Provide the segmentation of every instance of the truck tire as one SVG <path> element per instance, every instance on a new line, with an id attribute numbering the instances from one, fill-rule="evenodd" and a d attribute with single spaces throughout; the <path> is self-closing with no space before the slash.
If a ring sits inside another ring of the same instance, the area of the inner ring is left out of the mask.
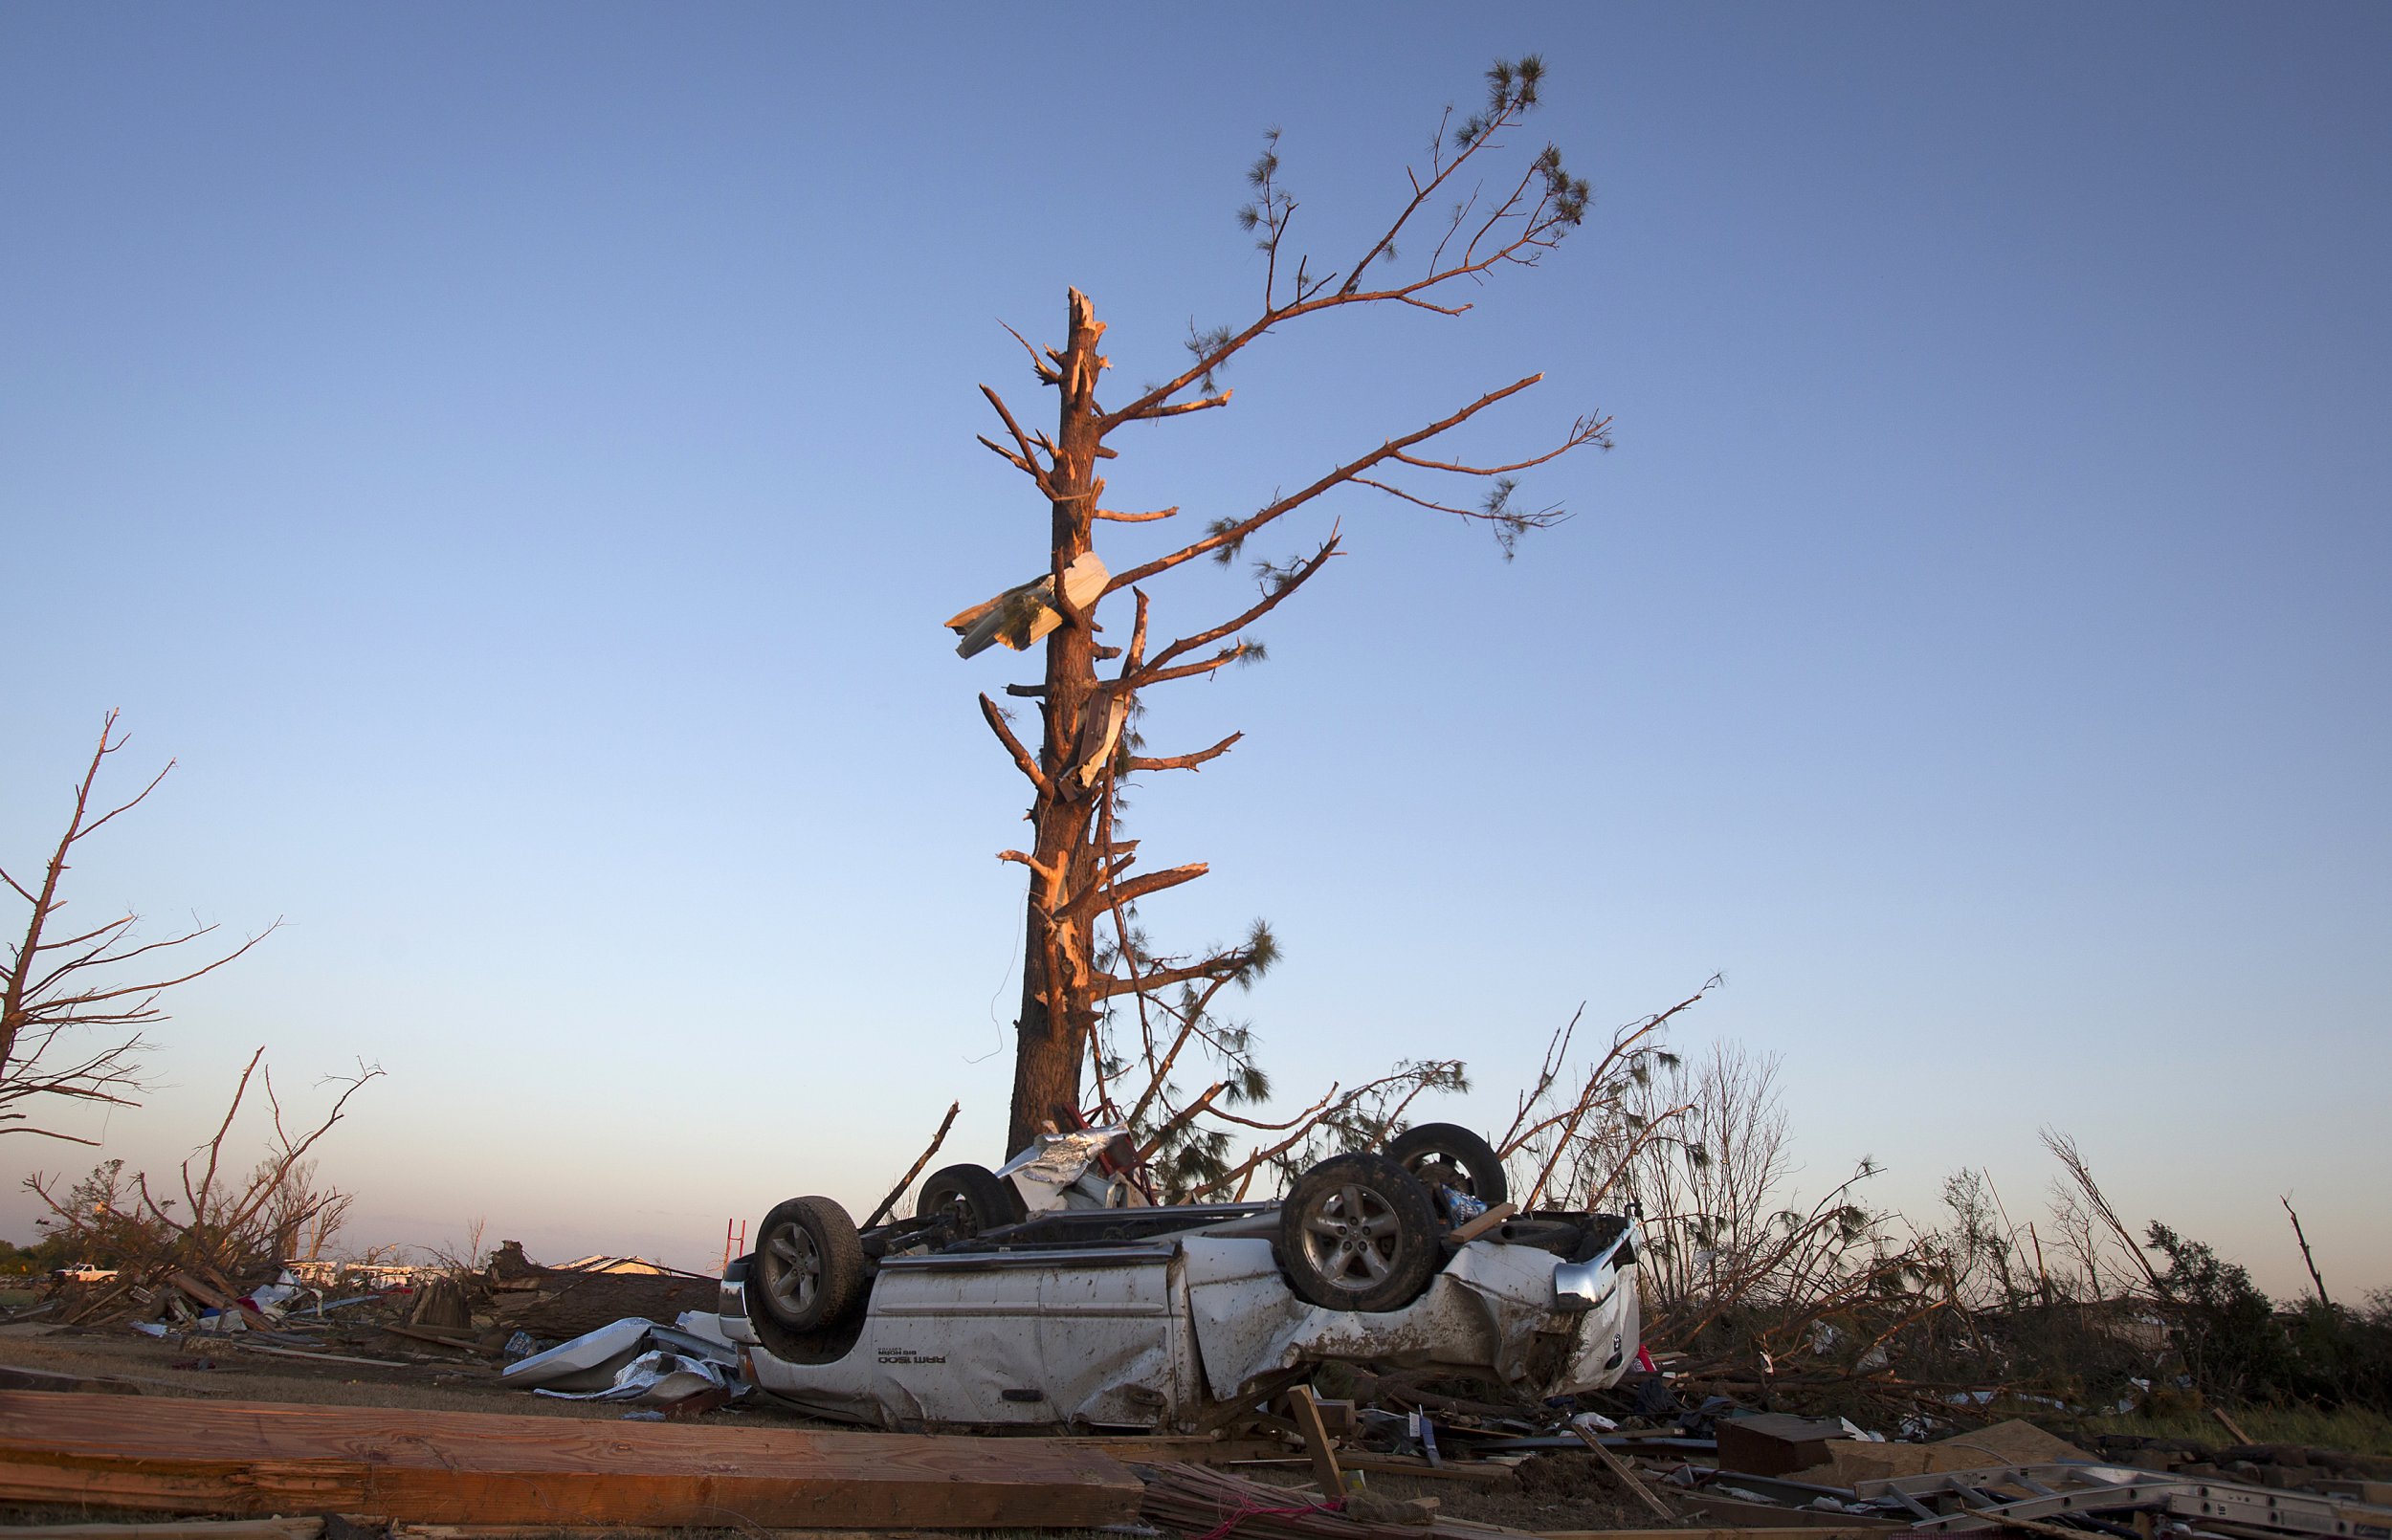
<path id="1" fill-rule="evenodd" d="M 1308 1302 L 1333 1309 L 1371 1312 L 1394 1311 L 1412 1302 L 1427 1286 L 1439 1262 L 1442 1227 L 1428 1190 L 1397 1162 L 1376 1154 L 1356 1153 L 1326 1159 L 1297 1178 L 1280 1207 L 1280 1255 L 1294 1291 Z"/>
<path id="2" fill-rule="evenodd" d="M 1508 1200 L 1508 1184 L 1500 1158 L 1487 1141 L 1466 1128 L 1447 1122 L 1419 1125 L 1397 1136 L 1385 1146 L 1385 1154 L 1431 1189 L 1432 1197 L 1442 1188 L 1473 1199 L 1491 1209 Z"/>
<path id="3" fill-rule="evenodd" d="M 929 1218 L 943 1211 L 951 1215 L 959 1239 L 968 1239 L 985 1231 L 1022 1221 L 1025 1209 L 1013 1186 L 985 1167 L 964 1162 L 942 1169 L 924 1180 L 916 1204 L 916 1219 Z"/>
<path id="4" fill-rule="evenodd" d="M 775 1323 L 793 1331 L 817 1331 L 841 1324 L 862 1300 L 866 1285 L 865 1263 L 859 1237 L 850 1216 L 835 1200 L 821 1197 L 801 1197 L 777 1204 L 763 1221 L 750 1274 L 750 1295 Z"/>

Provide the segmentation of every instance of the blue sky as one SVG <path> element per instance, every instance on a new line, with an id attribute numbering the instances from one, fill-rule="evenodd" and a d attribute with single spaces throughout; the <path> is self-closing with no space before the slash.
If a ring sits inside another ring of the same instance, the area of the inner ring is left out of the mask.
<path id="1" fill-rule="evenodd" d="M 1016 962 L 1018 789 L 971 702 L 1026 668 L 1008 653 L 958 661 L 938 620 L 1042 565 L 1044 509 L 971 435 L 990 428 L 978 383 L 1050 415 L 1000 320 L 1054 341 L 1068 284 L 1094 297 L 1125 381 L 1163 377 L 1188 326 L 1246 318 L 1260 274 L 1231 218 L 1263 127 L 1277 125 L 1301 242 L 1335 262 L 1387 213 L 1443 103 L 1473 100 L 1488 60 L 1540 50 L 1551 73 L 1537 122 L 1597 191 L 1588 225 L 1540 271 L 1494 283 L 1469 318 L 1333 316 L 1239 361 L 1235 407 L 1122 438 L 1108 502 L 1231 513 L 1531 370 L 1547 380 L 1474 446 L 1538 439 L 1592 406 L 1615 413 L 1618 450 L 1541 471 L 1523 491 L 1579 513 L 1506 564 L 1483 534 L 1359 495 L 1279 542 L 1342 516 L 1351 554 L 1262 628 L 1272 663 L 1153 698 L 1149 738 L 1172 750 L 1248 731 L 1228 760 L 1138 797 L 1147 852 L 1214 869 L 1147 913 L 1160 938 L 1202 943 L 1268 914 L 1287 958 L 1247 1003 L 1290 1093 L 1412 1055 L 1464 1055 L 1480 1089 L 1445 1112 L 1495 1124 L 1561 1019 L 1627 1020 L 1726 974 L 1681 1041 L 1721 1034 L 1781 1055 L 1807 1189 L 1875 1155 L 1877 1200 L 1924 1215 L 1950 1169 L 1988 1166 L 2015 1212 L 2048 1180 L 2037 1126 L 2072 1130 L 2124 1210 L 2220 1243 L 2287 1293 L 2298 1275 L 2276 1197 L 2292 1194 L 2337 1291 L 2392 1283 L 2386 1207 L 2387 693 L 2392 22 L 2379 7 L 1412 7 L 1174 13 L 1138 8 L 49 8 L 0 9 L 0 512 L 15 655 L 0 759 L 0 851 L 29 864 L 106 708 L 122 707 L 139 761 L 181 768 L 75 875 L 82 904 L 280 933 L 183 998 L 151 1060 L 158 1094 L 104 1125 L 108 1152 L 157 1170 L 188 1148 L 255 1045 L 296 1084 L 366 1057 L 388 1068 L 324 1158 L 362 1198 L 351 1242 L 450 1240 L 476 1215 L 543 1254 L 626 1249 L 705 1263 L 725 1221 L 814 1190 L 867 1207 L 957 1097 L 956 1157 L 998 1155 Z M 1156 588 L 1157 623 L 1185 629 L 1239 606 L 1246 580 L 1207 566 Z M 82 1158 L 11 1138 L 3 1176 Z M 1163 536 L 1109 531 L 1117 569 Z"/>

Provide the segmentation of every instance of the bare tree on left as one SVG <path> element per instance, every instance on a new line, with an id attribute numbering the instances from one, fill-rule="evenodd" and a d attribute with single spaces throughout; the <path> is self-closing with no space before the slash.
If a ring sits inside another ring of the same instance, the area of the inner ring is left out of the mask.
<path id="1" fill-rule="evenodd" d="M 30 883 L 0 868 L 0 880 L 28 910 L 0 981 L 0 1133 L 33 1133 L 86 1145 L 100 1141 L 44 1125 L 73 1106 L 138 1106 L 144 1029 L 166 1017 L 161 1001 L 166 991 L 214 971 L 255 946 L 274 926 L 228 950 L 200 945 L 219 928 L 205 925 L 155 939 L 142 939 L 138 914 L 124 913 L 92 926 L 65 919 L 64 881 L 80 844 L 146 799 L 174 766 L 171 759 L 130 798 L 110 807 L 93 798 L 104 765 L 128 740 L 118 730 L 118 712 L 110 711 L 75 792 L 65 828 Z"/>

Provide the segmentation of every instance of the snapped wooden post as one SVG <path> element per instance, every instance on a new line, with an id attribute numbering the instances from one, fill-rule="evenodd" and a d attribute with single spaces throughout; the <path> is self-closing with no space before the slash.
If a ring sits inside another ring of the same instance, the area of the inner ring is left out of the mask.
<path id="1" fill-rule="evenodd" d="M 1604 1445 L 1596 1433 L 1582 1424 L 1572 1423 L 1571 1430 L 1606 1465 L 1619 1482 L 1657 1517 L 1668 1523 L 1675 1523 L 1677 1515 L 1652 1492 L 1621 1457 Z"/>
<path id="2" fill-rule="evenodd" d="M 1290 1387 L 1286 1394 L 1294 1422 L 1306 1444 L 1318 1481 L 1325 1497 L 1338 1500 L 1345 1495 L 1345 1479 L 1337 1460 L 1311 1388 L 1298 1383 Z"/>

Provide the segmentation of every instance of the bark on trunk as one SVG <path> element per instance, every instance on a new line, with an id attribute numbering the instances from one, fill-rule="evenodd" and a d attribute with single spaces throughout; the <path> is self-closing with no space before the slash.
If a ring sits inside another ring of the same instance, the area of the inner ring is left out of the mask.
<path id="1" fill-rule="evenodd" d="M 1031 815 L 1035 836 L 1026 917 L 1022 997 L 1007 1154 L 1025 1148 L 1041 1125 L 1079 1107 L 1082 1067 L 1096 1018 L 1094 996 L 1093 916 L 1066 913 L 1096 875 L 1089 837 L 1095 795 L 1069 772 L 1096 685 L 1096 639 L 1087 617 L 1067 612 L 1065 624 L 1048 638 L 1040 766 L 1046 788 L 1034 792 Z M 1058 361 L 1059 421 L 1052 486 L 1051 557 L 1058 605 L 1064 570 L 1088 549 L 1100 480 L 1094 474 L 1100 448 L 1095 392 L 1101 363 L 1096 349 L 1103 331 L 1087 297 L 1074 289 L 1069 293 L 1067 342 Z"/>

